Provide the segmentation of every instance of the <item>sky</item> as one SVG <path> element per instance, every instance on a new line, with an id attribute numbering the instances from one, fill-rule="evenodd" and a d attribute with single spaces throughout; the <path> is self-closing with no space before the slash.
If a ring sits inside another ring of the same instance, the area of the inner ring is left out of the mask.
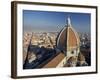
<path id="1" fill-rule="evenodd" d="M 60 31 L 66 24 L 67 26 L 67 18 L 70 16 L 72 26 L 77 32 L 90 33 L 90 28 L 91 24 L 90 26 L 91 15 L 88 13 L 75 13 L 71 12 L 73 13 L 69 12 L 57 12 L 45 11 L 41 11 L 27 10 L 23 10 L 23 27 L 24 31 L 33 32 L 55 32 Z"/>

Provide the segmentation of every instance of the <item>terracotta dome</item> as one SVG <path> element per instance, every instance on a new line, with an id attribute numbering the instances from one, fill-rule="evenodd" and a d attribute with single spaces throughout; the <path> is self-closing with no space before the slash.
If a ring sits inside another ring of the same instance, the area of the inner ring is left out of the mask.
<path id="1" fill-rule="evenodd" d="M 72 27 L 71 23 L 70 18 L 68 18 L 68 22 L 66 26 L 61 30 L 57 37 L 57 42 L 56 40 L 57 43 L 56 44 L 57 48 L 63 51 L 65 51 L 69 48 L 73 48 L 78 46 L 80 41 L 79 38 L 79 37 L 77 33 L 73 27 Z"/>

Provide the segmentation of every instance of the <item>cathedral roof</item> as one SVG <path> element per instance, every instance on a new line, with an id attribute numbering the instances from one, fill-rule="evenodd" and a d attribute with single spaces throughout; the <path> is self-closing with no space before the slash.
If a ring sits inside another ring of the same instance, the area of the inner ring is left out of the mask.
<path id="1" fill-rule="evenodd" d="M 63 53 L 59 53 L 58 55 L 49 62 L 44 66 L 42 67 L 45 68 L 52 68 L 56 67 L 59 63 L 60 62 L 64 59 L 65 55 Z"/>
<path id="2" fill-rule="evenodd" d="M 77 47 L 78 46 L 80 41 L 79 38 L 78 34 L 73 27 L 72 27 L 70 18 L 68 18 L 68 20 L 66 21 L 68 21 L 66 26 L 61 30 L 57 37 L 57 42 L 56 40 L 57 44 L 56 42 L 57 48 L 59 48 L 61 50 L 66 50 L 66 48 L 73 47 Z"/>

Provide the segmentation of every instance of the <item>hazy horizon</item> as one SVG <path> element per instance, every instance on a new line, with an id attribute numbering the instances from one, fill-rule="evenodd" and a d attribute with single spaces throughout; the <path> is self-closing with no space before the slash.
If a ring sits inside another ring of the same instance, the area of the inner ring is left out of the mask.
<path id="1" fill-rule="evenodd" d="M 90 25 L 91 15 L 88 13 L 77 13 L 63 12 L 59 12 L 43 11 L 37 11 L 27 10 L 23 10 L 23 26 L 24 32 L 59 32 L 66 24 L 67 26 L 67 19 L 68 15 L 70 15 L 72 27 L 78 32 L 81 32 L 90 33 Z"/>

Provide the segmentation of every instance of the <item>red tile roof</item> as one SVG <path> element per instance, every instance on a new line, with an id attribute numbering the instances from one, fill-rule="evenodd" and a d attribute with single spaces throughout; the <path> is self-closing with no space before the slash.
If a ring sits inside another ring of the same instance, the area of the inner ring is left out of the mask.
<path id="1" fill-rule="evenodd" d="M 65 55 L 62 53 L 59 54 L 49 62 L 42 68 L 54 68 L 64 59 Z"/>

